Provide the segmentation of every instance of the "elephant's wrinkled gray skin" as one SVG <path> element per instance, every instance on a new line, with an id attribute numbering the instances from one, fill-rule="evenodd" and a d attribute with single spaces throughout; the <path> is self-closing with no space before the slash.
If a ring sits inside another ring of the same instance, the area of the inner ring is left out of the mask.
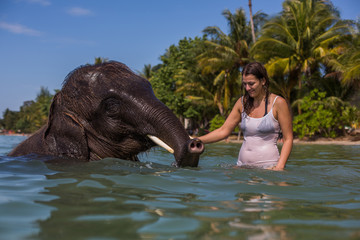
<path id="1" fill-rule="evenodd" d="M 155 145 L 146 135 L 152 135 L 158 137 L 173 149 L 176 162 L 176 166 L 187 166 L 196 167 L 204 147 L 201 141 L 194 139 L 190 139 L 183 126 L 174 114 L 162 103 L 155 97 L 149 81 L 135 74 L 122 63 L 112 61 L 98 65 L 88 65 L 76 69 L 67 76 L 63 84 L 62 90 L 55 95 L 51 105 L 48 123 L 12 151 L 8 156 L 18 156 L 33 153 L 44 155 L 70 157 L 85 161 L 97 160 L 107 157 L 112 157 L 137 161 L 137 154 L 151 148 Z"/>

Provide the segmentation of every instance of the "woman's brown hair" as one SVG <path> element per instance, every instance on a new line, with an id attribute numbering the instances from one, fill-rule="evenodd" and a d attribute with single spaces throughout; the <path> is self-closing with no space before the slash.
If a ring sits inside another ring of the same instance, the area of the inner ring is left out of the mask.
<path id="1" fill-rule="evenodd" d="M 269 96 L 269 80 L 267 72 L 265 68 L 261 63 L 257 62 L 253 62 L 248 64 L 243 68 L 242 75 L 242 77 L 247 76 L 251 74 L 255 76 L 259 81 L 265 80 L 265 84 L 263 86 L 266 95 L 265 96 L 266 100 Z M 246 90 L 245 93 L 243 101 L 244 106 L 244 110 L 246 114 L 250 114 L 251 109 L 253 108 L 253 104 L 254 100 L 248 93 Z"/>

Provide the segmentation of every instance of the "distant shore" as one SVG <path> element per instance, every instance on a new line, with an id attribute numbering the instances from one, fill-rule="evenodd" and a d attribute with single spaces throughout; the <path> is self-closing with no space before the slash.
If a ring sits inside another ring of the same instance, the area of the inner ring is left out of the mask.
<path id="1" fill-rule="evenodd" d="M 360 136 L 342 136 L 344 137 L 331 138 L 327 138 L 307 139 L 301 139 L 295 138 L 293 142 L 295 144 L 301 144 L 308 145 L 312 144 L 323 145 L 360 145 Z M 239 144 L 243 142 L 243 140 L 237 140 L 237 136 L 232 136 L 227 139 L 222 141 L 224 142 L 231 143 L 239 143 Z M 281 143 L 281 141 L 278 142 Z"/>
<path id="2" fill-rule="evenodd" d="M 29 136 L 32 134 L 22 133 L 14 133 L 8 134 L 10 133 L 0 133 L 0 137 L 1 135 L 8 136 Z"/>
<path id="3" fill-rule="evenodd" d="M 334 138 L 320 138 L 308 140 L 309 139 L 301 139 L 295 138 L 293 142 L 295 144 L 304 144 L 304 145 L 308 144 L 329 145 L 360 145 L 360 135 L 355 135 L 357 136 L 346 136 Z M 237 143 L 241 144 L 243 141 L 242 139 L 238 140 L 237 141 L 237 136 L 231 136 L 227 139 L 222 141 L 222 142 L 231 143 Z M 0 135 L 11 136 L 30 136 L 31 134 L 16 133 L 12 134 L 8 134 L 0 133 Z M 195 137 L 197 136 L 192 136 Z"/>

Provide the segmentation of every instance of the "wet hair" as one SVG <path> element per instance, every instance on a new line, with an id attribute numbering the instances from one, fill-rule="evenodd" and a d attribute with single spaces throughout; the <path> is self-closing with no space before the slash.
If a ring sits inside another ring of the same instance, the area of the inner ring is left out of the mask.
<path id="1" fill-rule="evenodd" d="M 267 72 L 265 68 L 261 63 L 257 62 L 253 62 L 248 64 L 243 68 L 242 75 L 242 77 L 247 76 L 251 74 L 255 76 L 259 81 L 265 80 L 265 83 L 263 87 L 265 91 L 265 97 L 268 98 L 270 93 L 269 92 L 269 78 Z M 251 109 L 253 108 L 254 100 L 249 94 L 246 90 L 245 93 L 243 101 L 244 106 L 244 110 L 246 114 L 250 114 Z"/>

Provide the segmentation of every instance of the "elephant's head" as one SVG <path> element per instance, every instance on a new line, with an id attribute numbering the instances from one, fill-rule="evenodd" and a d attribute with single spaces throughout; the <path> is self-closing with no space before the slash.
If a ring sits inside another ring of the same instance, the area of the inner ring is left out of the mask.
<path id="1" fill-rule="evenodd" d="M 123 64 L 116 62 L 108 62 L 98 65 L 88 65 L 76 69 L 67 76 L 63 84 L 63 88 L 54 97 L 50 111 L 49 122 L 43 133 L 47 149 L 55 155 L 65 155 L 85 160 L 95 160 L 107 157 L 114 157 L 131 160 L 137 160 L 137 154 L 147 150 L 156 145 L 149 139 L 154 136 L 160 139 L 173 150 L 177 166 L 198 166 L 199 155 L 205 150 L 202 142 L 195 139 L 190 139 L 183 126 L 176 116 L 162 103 L 155 97 L 149 81 L 135 74 Z"/>

